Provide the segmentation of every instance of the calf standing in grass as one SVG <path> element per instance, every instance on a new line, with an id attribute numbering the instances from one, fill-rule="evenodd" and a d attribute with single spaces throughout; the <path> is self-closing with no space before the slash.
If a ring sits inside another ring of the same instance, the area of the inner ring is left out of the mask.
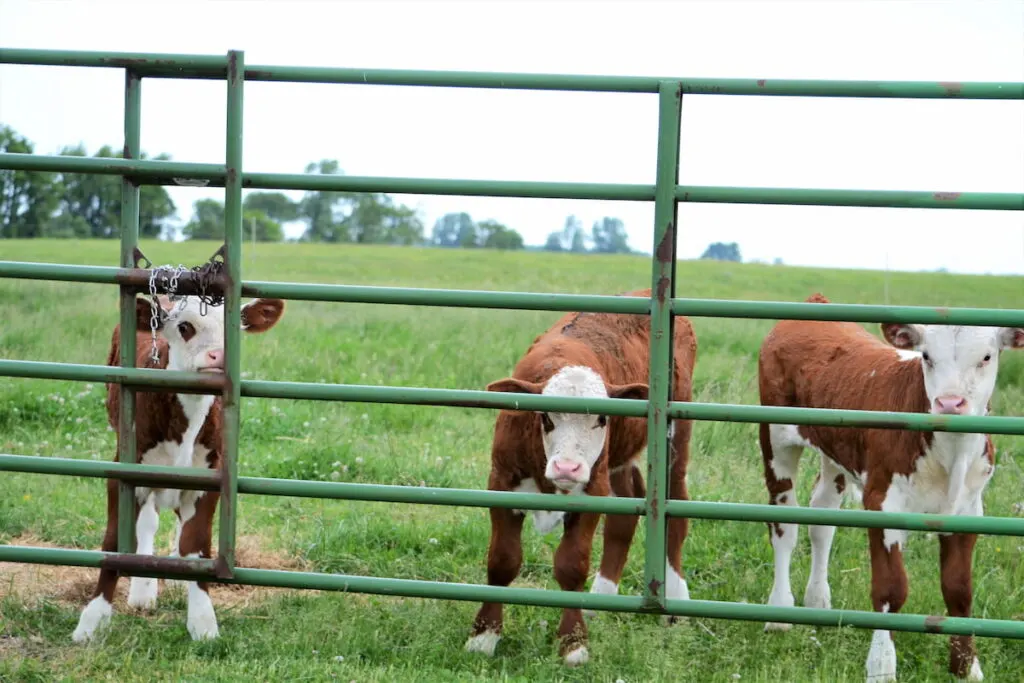
<path id="1" fill-rule="evenodd" d="M 1000 351 L 1024 347 L 1024 328 L 938 326 L 888 323 L 881 327 L 887 346 L 857 324 L 841 322 L 782 321 L 769 333 L 760 350 L 759 377 L 761 401 L 764 405 L 985 416 L 994 390 Z M 982 494 L 995 468 L 992 440 L 984 434 L 761 424 L 760 441 L 771 504 L 796 505 L 794 483 L 803 447 L 809 447 L 821 453 L 821 468 L 811 499 L 811 507 L 838 509 L 848 483 L 861 488 L 864 508 L 875 511 L 983 515 Z M 871 596 L 874 610 L 895 613 L 904 605 L 909 586 L 902 559 L 906 531 L 870 528 L 868 532 L 871 563 Z M 950 616 L 969 617 L 972 599 L 972 563 L 976 534 L 940 534 L 941 589 Z M 831 608 L 827 566 L 835 527 L 811 525 L 811 569 L 803 601 L 806 607 Z M 774 522 L 768 528 L 775 555 L 774 583 L 769 605 L 794 606 L 789 574 L 798 525 Z M 867 681 L 895 681 L 896 653 L 889 630 L 875 630 L 866 663 Z M 956 677 L 983 680 L 972 636 L 951 637 L 949 669 Z M 790 624 L 768 623 L 765 630 L 788 629 Z M 827 303 L 818 293 L 807 301 Z"/>
<path id="2" fill-rule="evenodd" d="M 566 413 L 545 413 L 504 410 L 497 417 L 493 441 L 489 490 L 644 498 L 645 486 L 639 462 L 647 443 L 647 419 Z M 569 313 L 535 340 L 510 377 L 489 384 L 487 390 L 566 397 L 648 399 L 649 316 L 581 313 Z M 562 522 L 565 528 L 554 561 L 554 576 L 563 590 L 582 591 L 588 573 L 592 541 L 601 514 L 534 511 L 534 526 L 543 534 Z M 489 585 L 508 586 L 518 574 L 522 563 L 521 536 L 524 512 L 492 507 L 487 570 Z M 632 515 L 608 515 L 605 522 L 603 558 L 590 592 L 615 595 L 639 517 Z M 675 320 L 672 399 L 689 402 L 697 344 L 691 324 L 684 317 Z M 691 421 L 670 422 L 670 498 L 687 500 L 686 477 Z M 583 664 L 588 658 L 586 626 L 580 609 L 564 609 L 559 629 L 560 653 L 568 665 Z M 668 523 L 667 598 L 689 599 L 681 568 L 681 550 L 689 527 L 686 518 L 672 518 Z M 502 632 L 502 603 L 484 603 L 477 615 L 465 649 L 492 655 Z M 627 294 L 649 298 L 650 289 Z"/>
<path id="3" fill-rule="evenodd" d="M 136 446 L 141 464 L 220 469 L 222 440 L 222 398 L 205 395 L 139 392 L 136 399 Z M 179 308 L 162 295 L 158 312 L 160 336 L 156 340 L 159 362 L 152 361 L 150 323 L 153 306 L 149 299 L 137 298 L 137 344 L 136 367 L 219 373 L 224 373 L 224 307 L 209 307 L 204 315 L 200 315 L 200 299 L 188 296 L 185 308 Z M 176 552 L 183 557 L 210 557 L 213 519 L 219 497 L 218 492 L 187 491 L 139 486 L 135 488 L 137 523 L 136 533 L 138 554 L 153 554 L 160 509 L 173 509 L 178 518 Z M 76 642 L 88 641 L 112 617 L 112 602 L 119 575 L 115 570 L 103 569 L 92 598 L 83 611 L 72 638 Z M 188 582 L 187 629 L 194 640 L 218 637 L 218 626 L 206 582 Z M 283 299 L 256 299 L 241 307 L 241 328 L 248 332 L 264 332 L 276 324 L 284 312 Z M 107 526 L 101 549 L 108 552 L 117 551 L 119 486 L 117 480 L 107 480 Z M 158 587 L 157 578 L 131 577 L 127 602 L 130 606 L 148 610 L 155 606 Z M 108 384 L 106 401 L 110 426 L 117 430 L 119 405 L 118 385 Z M 106 365 L 119 366 L 119 324 L 114 330 Z"/>

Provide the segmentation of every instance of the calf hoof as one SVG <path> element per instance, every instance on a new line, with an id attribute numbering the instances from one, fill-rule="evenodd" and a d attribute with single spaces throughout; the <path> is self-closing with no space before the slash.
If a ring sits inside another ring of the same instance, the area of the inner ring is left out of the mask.
<path id="1" fill-rule="evenodd" d="M 108 626 L 113 613 L 112 605 L 101 595 L 91 600 L 83 610 L 78 624 L 72 635 L 73 642 L 78 643 L 90 642 L 99 630 Z"/>
<path id="2" fill-rule="evenodd" d="M 806 590 L 803 603 L 806 608 L 831 609 L 831 600 L 830 587 L 826 584 L 811 584 Z"/>
<path id="3" fill-rule="evenodd" d="M 563 659 L 566 666 L 573 667 L 579 666 L 585 664 L 589 661 L 589 653 L 587 647 L 583 645 L 578 645 L 575 648 L 564 654 Z"/>
<path id="4" fill-rule="evenodd" d="M 200 588 L 195 584 L 190 584 L 187 611 L 187 630 L 194 641 L 216 639 L 220 633 L 214 609 L 208 593 Z"/>
<path id="5" fill-rule="evenodd" d="M 481 653 L 489 657 L 493 656 L 498 643 L 501 637 L 500 633 L 491 630 L 487 630 L 469 638 L 464 647 L 467 652 Z"/>
<path id="6" fill-rule="evenodd" d="M 127 599 L 127 604 L 131 607 L 142 610 L 151 610 L 155 608 L 157 602 L 158 590 L 158 584 L 157 579 L 137 577 L 132 577 L 130 581 L 129 593 Z"/>
<path id="7" fill-rule="evenodd" d="M 976 656 L 972 662 L 971 666 L 966 678 L 958 678 L 958 680 L 972 681 L 984 681 L 984 676 L 978 659 Z"/>

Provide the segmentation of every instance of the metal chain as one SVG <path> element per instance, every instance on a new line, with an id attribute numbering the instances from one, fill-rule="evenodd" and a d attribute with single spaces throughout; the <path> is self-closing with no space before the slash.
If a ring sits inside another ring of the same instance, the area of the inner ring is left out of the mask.
<path id="1" fill-rule="evenodd" d="M 192 272 L 197 283 L 200 315 L 206 316 L 209 306 L 220 306 L 225 302 L 222 294 L 206 294 L 211 284 L 220 274 L 225 262 L 215 259 L 219 252 L 203 264 L 190 269 L 180 264 L 176 268 L 168 264 L 151 268 L 149 279 L 149 293 L 153 303 L 150 320 L 150 328 L 152 341 L 151 358 L 154 364 L 159 364 L 159 356 L 156 339 L 161 309 L 157 293 L 157 278 L 161 277 L 170 301 L 177 303 L 177 312 L 184 310 L 187 304 L 187 296 L 177 296 L 178 280 L 183 273 Z"/>

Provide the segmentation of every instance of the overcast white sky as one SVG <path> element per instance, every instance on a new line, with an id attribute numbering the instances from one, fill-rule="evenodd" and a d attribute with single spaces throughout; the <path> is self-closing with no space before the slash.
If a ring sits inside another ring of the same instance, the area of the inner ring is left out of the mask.
<path id="1" fill-rule="evenodd" d="M 0 0 L 0 44 L 4 47 L 221 54 L 230 49 L 244 49 L 247 64 L 709 77 L 969 81 L 1024 81 L 1024 0 L 867 0 L 616 2 L 522 0 L 515 2 L 189 0 L 116 2 L 105 0 Z M 250 171 L 300 172 L 308 161 L 334 157 L 349 174 L 487 179 L 654 183 L 657 96 L 397 87 L 250 83 L 246 85 L 244 165 Z M 681 183 L 711 185 L 964 191 L 1024 192 L 1024 102 L 687 96 L 684 101 Z M 1024 212 L 1005 212 L 680 204 L 680 258 L 695 258 L 712 241 L 738 241 L 745 260 L 781 258 L 791 264 L 867 268 L 946 269 L 959 272 L 1024 273 Z M 103 144 L 122 145 L 122 70 L 0 66 L 0 120 L 34 141 L 37 153 L 56 153 L 62 146 L 82 142 L 93 152 Z M 223 162 L 225 83 L 150 79 L 143 86 L 143 149 L 182 161 Z M 633 246 L 650 251 L 654 205 L 643 203 L 416 196 L 397 197 L 420 209 L 428 233 L 438 215 L 465 209 L 476 219 L 496 218 L 521 232 L 529 243 L 540 243 L 573 212 L 589 224 L 604 214 L 623 218 Z M 224 191 L 171 188 L 183 224 L 194 200 Z"/>

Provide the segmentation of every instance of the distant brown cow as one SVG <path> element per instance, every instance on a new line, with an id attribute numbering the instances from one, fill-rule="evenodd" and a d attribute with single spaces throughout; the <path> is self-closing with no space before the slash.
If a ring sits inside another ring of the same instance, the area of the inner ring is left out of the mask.
<path id="1" fill-rule="evenodd" d="M 629 497 L 645 497 L 645 486 L 639 463 L 647 445 L 647 419 L 598 415 L 501 411 L 497 418 L 493 441 L 489 490 Z M 571 397 L 647 399 L 650 316 L 570 313 L 535 340 L 510 377 L 491 383 L 487 390 Z M 554 576 L 563 590 L 582 591 L 588 574 L 593 537 L 600 514 L 534 511 L 534 526 L 544 534 L 563 521 L 563 536 L 554 561 Z M 491 508 L 491 534 L 487 567 L 489 585 L 508 586 L 518 574 L 522 563 L 521 536 L 524 514 L 521 510 Z M 608 515 L 605 521 L 603 558 L 590 592 L 615 595 L 638 520 L 634 515 Z M 691 380 L 698 345 L 691 325 L 684 317 L 675 318 L 673 400 L 691 400 Z M 587 629 L 580 609 L 565 609 L 559 626 L 560 652 L 566 664 L 575 665 L 588 661 Z M 503 625 L 502 603 L 484 603 L 477 615 L 465 649 L 493 656 Z M 691 421 L 670 423 L 671 446 L 670 498 L 687 500 L 686 479 Z M 687 532 L 687 519 L 672 518 L 668 525 L 667 598 L 689 599 L 681 568 L 681 551 Z M 649 298 L 650 289 L 627 294 Z"/>
<path id="2" fill-rule="evenodd" d="M 780 321 L 767 336 L 759 354 L 760 397 L 763 405 L 944 414 L 985 415 L 995 386 L 1000 351 L 1024 347 L 1024 328 L 1005 328 L 886 324 L 881 327 L 887 345 L 853 322 Z M 821 468 L 810 503 L 813 507 L 838 509 L 848 483 L 861 489 L 864 508 L 875 511 L 983 515 L 982 495 L 995 467 L 992 440 L 982 434 L 761 424 L 760 441 L 771 504 L 797 505 L 794 484 L 803 447 L 809 447 L 821 453 Z M 902 557 L 906 531 L 870 528 L 868 532 L 871 561 L 871 593 L 874 610 L 895 613 L 903 606 L 909 588 Z M 950 616 L 969 617 L 972 599 L 972 563 L 976 534 L 940 534 L 941 588 Z M 835 526 L 811 525 L 811 568 L 803 603 L 806 607 L 831 608 L 827 569 Z M 782 523 L 768 525 L 775 556 L 775 577 L 769 605 L 794 606 L 789 574 L 798 525 Z M 875 630 L 866 664 L 868 682 L 896 680 L 896 653 L 889 630 Z M 972 635 L 951 637 L 949 670 L 960 678 L 983 680 Z M 765 630 L 787 630 L 791 625 L 768 623 Z M 827 304 L 825 297 L 815 293 L 808 301 Z"/>
<path id="3" fill-rule="evenodd" d="M 220 396 L 145 392 L 139 391 L 136 398 L 136 448 L 140 464 L 217 469 L 221 469 L 222 403 Z M 211 307 L 201 316 L 198 297 L 185 297 L 184 308 L 161 295 L 158 313 L 158 362 L 152 362 L 150 321 L 154 307 L 149 299 L 137 298 L 136 367 L 219 373 L 224 373 L 224 307 Z M 153 554 L 160 509 L 173 509 L 178 517 L 176 552 L 183 557 L 211 557 L 212 522 L 220 494 L 215 491 L 187 491 L 136 486 L 137 554 Z M 117 571 L 102 569 L 91 600 L 84 609 L 72 637 L 75 642 L 86 642 L 111 619 L 113 596 L 119 576 Z M 194 640 L 218 637 L 218 625 L 206 582 L 188 582 L 187 629 Z M 244 331 L 256 333 L 271 329 L 283 315 L 284 301 L 279 299 L 256 299 L 241 307 L 241 326 Z M 107 526 L 102 545 L 102 551 L 117 551 L 119 486 L 117 480 L 107 480 Z M 158 587 L 157 578 L 131 577 L 127 602 L 132 607 L 151 610 L 156 604 Z M 119 386 L 107 384 L 108 424 L 118 429 Z M 114 330 L 106 365 L 119 366 L 120 325 Z"/>

